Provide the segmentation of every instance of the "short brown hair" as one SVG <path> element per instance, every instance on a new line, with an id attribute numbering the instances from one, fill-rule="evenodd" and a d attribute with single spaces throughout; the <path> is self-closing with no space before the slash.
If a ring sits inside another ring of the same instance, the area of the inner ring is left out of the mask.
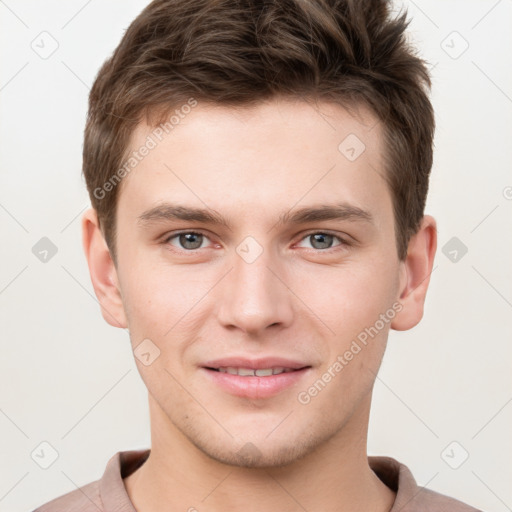
<path id="1" fill-rule="evenodd" d="M 103 64 L 90 91 L 89 108 L 83 147 L 83 170 L 93 208 L 97 211 L 100 224 L 112 257 L 116 262 L 116 205 L 120 187 L 114 186 L 126 173 L 123 169 L 131 134 L 144 117 L 153 127 L 167 117 L 174 107 L 190 103 L 190 99 L 230 106 L 249 106 L 279 96 L 328 100 L 346 106 L 362 104 L 368 107 L 384 125 L 386 176 L 393 201 L 397 251 L 401 260 L 405 258 L 410 237 L 417 232 L 424 210 L 433 155 L 434 115 L 428 95 L 431 84 L 425 61 L 419 58 L 406 40 L 407 12 L 391 18 L 391 3 L 383 0 L 155 0 L 149 4 L 131 24 L 111 57 Z"/>

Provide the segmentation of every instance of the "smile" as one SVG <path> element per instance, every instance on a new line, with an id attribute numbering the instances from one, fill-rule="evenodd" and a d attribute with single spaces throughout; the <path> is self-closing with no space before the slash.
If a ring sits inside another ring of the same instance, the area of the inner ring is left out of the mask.
<path id="1" fill-rule="evenodd" d="M 248 368 L 228 367 L 220 367 L 218 368 L 209 368 L 209 369 L 233 375 L 246 376 L 250 376 L 265 377 L 273 375 L 278 375 L 282 373 L 286 373 L 296 371 L 295 369 L 291 368 L 277 367 L 273 368 L 255 369 Z"/>
<path id="2" fill-rule="evenodd" d="M 280 394 L 295 387 L 304 387 L 304 379 L 312 370 L 311 366 L 294 369 L 285 367 L 258 368 L 258 369 L 242 367 L 221 367 L 216 368 L 214 367 L 205 367 L 201 368 L 203 374 L 214 387 L 220 391 L 241 398 L 256 400 L 267 399 Z"/>

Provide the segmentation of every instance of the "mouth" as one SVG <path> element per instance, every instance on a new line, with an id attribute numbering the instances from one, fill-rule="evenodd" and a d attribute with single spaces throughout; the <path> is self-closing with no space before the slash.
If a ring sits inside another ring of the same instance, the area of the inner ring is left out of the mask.
<path id="1" fill-rule="evenodd" d="M 231 367 L 220 367 L 216 368 L 206 367 L 206 369 L 223 373 L 227 373 L 231 375 L 236 375 L 244 377 L 256 376 L 259 377 L 268 377 L 274 375 L 279 375 L 283 373 L 288 373 L 292 372 L 299 371 L 305 368 L 310 368 L 306 365 L 305 367 L 296 369 L 292 368 L 279 367 L 255 369 L 251 368 Z"/>
<path id="2" fill-rule="evenodd" d="M 310 371 L 312 367 L 308 365 L 304 366 L 294 365 L 298 367 L 282 366 L 277 366 L 261 367 L 257 368 L 245 366 L 204 366 L 200 368 L 209 380 L 209 382 L 214 384 L 216 388 L 235 396 L 253 400 L 270 398 L 298 384 Z"/>

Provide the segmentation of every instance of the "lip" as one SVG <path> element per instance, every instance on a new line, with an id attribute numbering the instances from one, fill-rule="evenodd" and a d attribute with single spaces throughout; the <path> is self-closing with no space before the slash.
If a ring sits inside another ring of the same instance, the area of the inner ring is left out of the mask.
<path id="1" fill-rule="evenodd" d="M 209 361 L 201 365 L 200 369 L 210 381 L 227 393 L 238 397 L 250 399 L 262 399 L 269 398 L 298 383 L 311 370 L 311 366 L 304 363 L 283 358 L 270 357 L 258 359 L 249 359 L 241 357 L 235 357 Z M 276 367 L 293 368 L 295 371 L 264 377 L 252 376 L 242 376 L 219 372 L 210 368 L 229 367 L 249 368 L 255 370 Z"/>
<path id="2" fill-rule="evenodd" d="M 201 366 L 205 368 L 236 367 L 240 368 L 259 369 L 278 367 L 290 368 L 296 370 L 309 366 L 307 363 L 285 358 L 273 357 L 267 357 L 256 359 L 252 359 L 241 357 L 225 357 L 227 358 L 218 359 L 205 362 Z"/>

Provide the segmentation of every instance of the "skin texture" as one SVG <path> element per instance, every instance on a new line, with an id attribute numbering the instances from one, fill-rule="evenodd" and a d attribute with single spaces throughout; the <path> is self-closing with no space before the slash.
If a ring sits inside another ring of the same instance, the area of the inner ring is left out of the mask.
<path id="1" fill-rule="evenodd" d="M 117 209 L 117 266 L 111 259 L 92 208 L 82 216 L 83 241 L 92 280 L 105 320 L 116 327 L 129 327 L 132 349 L 148 338 L 161 353 L 148 367 L 135 358 L 139 372 L 148 390 L 152 442 L 150 459 L 124 481 L 129 495 L 139 512 L 198 509 L 211 511 L 230 510 L 386 511 L 391 508 L 395 496 L 367 466 L 366 443 L 372 389 L 385 349 L 389 329 L 408 330 L 420 321 L 436 248 L 435 219 L 426 215 L 417 234 L 411 239 L 407 259 L 401 262 L 397 256 L 391 194 L 384 179 L 382 128 L 370 112 L 361 107 L 355 116 L 333 104 L 275 99 L 249 109 L 199 104 L 152 150 L 122 182 Z M 251 399 L 232 396 L 213 384 L 200 367 L 206 361 L 226 356 L 285 357 L 312 366 L 296 384 L 269 398 Z M 394 305 L 399 310 L 306 405 L 296 398 L 322 377 L 364 329 L 371 326 Z M 373 222 L 359 219 L 319 220 L 297 224 L 277 224 L 281 214 L 304 207 L 336 204 L 342 202 L 368 211 Z M 140 214 L 164 202 L 211 210 L 229 220 L 229 227 L 205 222 L 177 220 L 139 221 Z M 352 162 L 337 147 L 351 133 L 365 144 L 365 151 Z M 263 252 L 249 264 L 236 249 L 250 235 Z M 153 129 L 142 122 L 132 136 L 131 147 L 139 149 Z M 174 233 L 188 230 L 203 234 L 191 251 Z M 332 235 L 322 247 L 310 235 L 327 232 Z"/>

